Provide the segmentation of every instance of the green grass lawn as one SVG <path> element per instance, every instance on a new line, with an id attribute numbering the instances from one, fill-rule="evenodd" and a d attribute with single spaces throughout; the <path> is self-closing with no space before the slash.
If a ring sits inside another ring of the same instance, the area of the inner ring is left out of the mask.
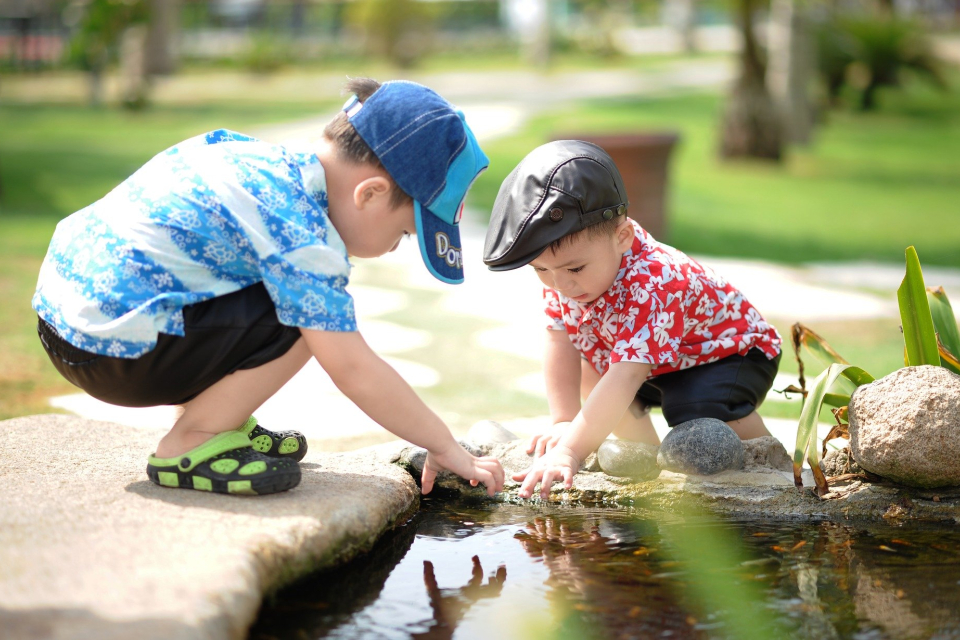
<path id="1" fill-rule="evenodd" d="M 809 149 L 793 149 L 783 166 L 761 163 L 721 163 L 716 155 L 718 125 L 723 100 L 710 94 L 648 100 L 608 100 L 592 102 L 535 119 L 522 133 L 484 146 L 493 162 L 471 193 L 471 204 L 478 210 L 489 212 L 502 180 L 529 150 L 559 134 L 669 130 L 679 131 L 682 138 L 671 165 L 668 242 L 690 253 L 746 257 L 793 263 L 830 260 L 875 260 L 899 263 L 908 244 L 916 245 L 922 264 L 960 266 L 960 93 L 944 94 L 916 86 L 906 94 L 887 94 L 882 113 L 831 112 Z"/>
<path id="2" fill-rule="evenodd" d="M 906 93 L 887 95 L 880 114 L 832 113 L 809 149 L 792 151 L 784 166 L 755 163 L 723 164 L 715 159 L 716 131 L 722 100 L 713 95 L 692 95 L 652 100 L 608 100 L 586 103 L 534 119 L 521 133 L 484 145 L 493 163 L 471 193 L 471 208 L 489 212 L 501 180 L 528 151 L 559 133 L 674 129 L 684 136 L 672 163 L 668 241 L 692 253 L 760 258 L 783 262 L 871 259 L 900 263 L 905 245 L 916 244 L 923 264 L 960 265 L 960 96 L 913 88 Z M 56 375 L 37 342 L 30 301 L 39 267 L 56 221 L 105 194 L 154 154 L 187 137 L 219 126 L 248 131 L 254 125 L 315 115 L 333 105 L 278 103 L 163 106 L 138 114 L 55 105 L 0 105 L 0 179 L 0 294 L 0 418 L 48 411 L 46 397 L 74 389 Z M 428 400 L 442 410 L 473 414 L 527 413 L 531 401 L 496 387 L 510 359 L 501 358 L 493 369 L 483 370 L 490 363 L 468 362 L 470 368 L 485 371 L 427 392 Z M 879 376 L 901 365 L 901 343 L 895 322 L 879 321 L 814 326 L 847 358 Z M 774 319 L 785 335 L 791 319 Z M 388 319 L 417 325 L 418 317 Z M 789 357 L 784 357 L 784 371 L 795 370 Z M 793 414 L 794 408 L 769 409 Z M 503 402 L 503 413 L 490 407 Z"/>
<path id="3" fill-rule="evenodd" d="M 103 196 L 156 153 L 188 137 L 219 127 L 241 130 L 268 122 L 308 117 L 331 105 L 315 107 L 279 105 L 268 106 L 164 107 L 137 114 L 70 106 L 36 105 L 0 106 L 3 133 L 0 137 L 0 182 L 3 190 L 0 199 L 0 311 L 0 419 L 50 411 L 46 401 L 49 396 L 77 390 L 61 378 L 49 363 L 35 335 L 36 317 L 29 306 L 39 268 L 55 226 L 61 218 Z"/>

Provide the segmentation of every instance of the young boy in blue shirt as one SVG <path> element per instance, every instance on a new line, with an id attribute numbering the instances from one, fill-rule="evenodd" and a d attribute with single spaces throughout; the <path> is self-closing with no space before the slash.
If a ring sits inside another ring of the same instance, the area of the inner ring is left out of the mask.
<path id="1" fill-rule="evenodd" d="M 308 149 L 285 148 L 222 129 L 198 136 L 157 155 L 105 197 L 59 223 L 42 267 L 33 305 L 38 314 L 38 334 L 54 366 L 67 379 L 98 399 L 123 406 L 180 405 L 182 414 L 148 459 L 147 476 L 158 485 L 237 494 L 266 494 L 290 489 L 300 482 L 299 460 L 306 454 L 306 439 L 296 431 L 271 432 L 250 416 L 314 356 L 344 394 L 387 430 L 430 451 L 422 475 L 422 491 L 428 494 L 439 470 L 447 469 L 494 493 L 503 487 L 503 471 L 495 459 L 473 457 L 458 444 L 440 418 L 427 408 L 402 378 L 371 350 L 357 330 L 352 299 L 346 289 L 350 272 L 349 256 L 372 258 L 396 249 L 402 237 L 416 232 L 427 269 L 444 282 L 463 282 L 458 224 L 467 190 L 489 163 L 461 114 L 432 90 L 413 83 L 353 79 L 345 88 L 354 95 L 324 130 L 323 138 Z"/>

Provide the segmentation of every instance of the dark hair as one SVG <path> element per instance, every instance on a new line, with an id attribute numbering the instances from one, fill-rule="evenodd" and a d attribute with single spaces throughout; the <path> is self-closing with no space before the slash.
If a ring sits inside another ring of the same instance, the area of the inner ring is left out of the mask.
<path id="1" fill-rule="evenodd" d="M 618 225 L 622 223 L 626 218 L 626 213 L 616 215 L 608 220 L 603 220 L 599 223 L 590 226 L 586 228 L 566 235 L 552 242 L 548 248 L 554 253 L 584 237 L 592 239 L 598 237 L 613 234 Z"/>
<path id="2" fill-rule="evenodd" d="M 324 127 L 323 136 L 333 144 L 340 159 L 355 164 L 367 164 L 382 169 L 383 165 L 349 121 L 345 112 L 341 111 Z M 361 103 L 368 99 L 380 86 L 379 82 L 370 78 L 350 78 L 344 87 L 344 94 L 355 94 Z M 394 209 L 412 202 L 412 198 L 397 185 L 390 174 L 385 171 L 392 186 L 390 204 Z"/>

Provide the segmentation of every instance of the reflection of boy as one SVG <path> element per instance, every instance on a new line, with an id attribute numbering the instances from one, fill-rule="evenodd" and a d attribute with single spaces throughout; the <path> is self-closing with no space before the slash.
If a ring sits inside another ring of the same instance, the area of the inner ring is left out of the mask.
<path id="1" fill-rule="evenodd" d="M 33 304 L 39 316 L 38 333 L 50 359 L 63 376 L 100 400 L 126 406 L 182 405 L 184 411 L 148 461 L 148 478 L 161 485 L 227 493 L 270 493 L 291 488 L 301 480 L 298 462 L 306 452 L 306 440 L 299 432 L 271 432 L 250 416 L 313 356 L 348 397 L 386 429 L 429 450 L 423 474 L 423 491 L 430 492 L 437 471 L 446 468 L 493 491 L 502 486 L 502 469 L 495 459 L 471 457 L 454 439 L 442 421 L 424 405 L 403 379 L 371 350 L 357 330 L 352 299 L 345 288 L 350 274 L 349 256 L 376 257 L 396 249 L 402 237 L 417 232 L 424 262 L 434 275 L 448 283 L 462 282 L 458 221 L 467 189 L 488 162 L 461 114 L 433 91 L 413 83 L 356 79 L 346 86 L 355 95 L 325 129 L 323 138 L 306 149 L 284 148 L 222 129 L 196 137 L 159 154 L 108 195 L 59 223 L 42 268 Z"/>
<path id="2" fill-rule="evenodd" d="M 549 143 L 532 151 L 505 180 L 498 194 L 486 239 L 484 261 L 494 272 L 531 265 L 544 285 L 545 310 L 550 319 L 544 367 L 551 417 L 558 430 L 533 437 L 529 448 L 539 456 L 531 469 L 514 477 L 523 481 L 519 495 L 528 498 L 541 480 L 541 495 L 546 499 L 552 482 L 562 480 L 569 488 L 582 460 L 612 432 L 622 438 L 654 444 L 659 442 L 647 412 L 650 405 L 660 405 L 670 427 L 693 419 L 708 417 L 726 421 L 743 439 L 769 435 L 756 409 L 773 383 L 780 357 L 780 337 L 740 292 L 718 275 L 672 247 L 658 242 L 626 215 L 627 201 L 621 176 L 611 158 L 595 144 L 571 140 Z"/>

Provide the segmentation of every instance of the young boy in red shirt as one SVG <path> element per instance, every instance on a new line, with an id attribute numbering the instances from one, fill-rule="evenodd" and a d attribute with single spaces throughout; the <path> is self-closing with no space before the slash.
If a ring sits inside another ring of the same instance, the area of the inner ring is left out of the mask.
<path id="1" fill-rule="evenodd" d="M 544 364 L 547 396 L 555 431 L 533 437 L 529 450 L 538 456 L 531 468 L 513 477 L 523 481 L 519 495 L 529 498 L 539 482 L 544 500 L 554 480 L 570 487 L 583 459 L 612 432 L 620 438 L 653 444 L 659 443 L 647 410 L 652 405 L 660 406 L 670 427 L 698 418 L 716 418 L 727 422 L 742 439 L 770 435 L 756 410 L 771 387 L 779 364 L 781 337 L 735 287 L 679 250 L 659 242 L 626 215 L 628 204 L 621 176 L 613 161 L 600 147 L 586 142 L 565 139 L 544 145 L 531 152 L 503 182 L 496 201 L 484 248 L 484 262 L 495 272 L 531 265 L 544 286 L 543 293 L 550 322 Z"/>

